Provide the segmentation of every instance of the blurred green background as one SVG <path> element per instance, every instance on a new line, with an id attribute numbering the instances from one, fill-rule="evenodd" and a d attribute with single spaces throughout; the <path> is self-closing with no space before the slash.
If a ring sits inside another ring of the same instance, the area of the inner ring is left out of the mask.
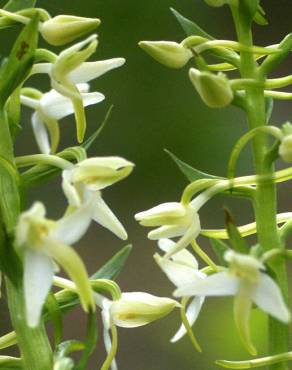
<path id="1" fill-rule="evenodd" d="M 91 155 L 120 155 L 134 162 L 136 167 L 132 175 L 124 181 L 104 191 L 104 197 L 125 225 L 134 248 L 127 265 L 118 281 L 123 291 L 145 291 L 160 295 L 171 295 L 173 287 L 155 265 L 152 256 L 157 250 L 156 244 L 146 239 L 147 232 L 132 219 L 135 213 L 166 201 L 177 201 L 187 183 L 174 164 L 162 149 L 167 148 L 189 164 L 204 171 L 223 176 L 231 149 L 236 140 L 246 129 L 245 119 L 239 110 L 231 107 L 223 110 L 211 110 L 203 104 L 189 82 L 186 68 L 178 71 L 168 69 L 155 62 L 136 46 L 139 40 L 171 40 L 180 42 L 185 36 L 169 10 L 171 6 L 196 21 L 210 33 L 219 38 L 235 39 L 230 15 L 226 7 L 218 9 L 207 7 L 202 0 L 148 0 L 144 2 L 131 0 L 39 0 L 38 5 L 48 10 L 52 15 L 67 14 L 101 18 L 102 24 L 98 30 L 100 44 L 94 59 L 104 59 L 123 56 L 128 60 L 125 66 L 108 74 L 93 82 L 91 86 L 92 91 L 100 91 L 106 95 L 106 101 L 87 110 L 88 122 L 88 135 L 98 127 L 110 105 L 114 103 L 114 110 L 109 122 L 90 152 Z M 164 320 L 138 329 L 119 329 L 120 343 L 117 357 L 120 369 L 143 370 L 164 370 L 215 369 L 214 360 L 220 358 L 233 359 L 248 358 L 248 354 L 242 349 L 232 321 L 232 300 L 209 298 L 195 326 L 195 333 L 203 348 L 203 354 L 194 353 L 187 337 L 175 345 L 168 343 L 180 323 L 179 312 L 175 312 Z M 91 274 L 125 244 L 97 225 L 92 225 L 88 234 L 77 246 Z M 291 30 L 292 0 L 267 0 L 262 2 L 271 25 L 264 27 L 255 26 L 255 42 L 260 45 L 276 43 Z M 201 219 L 204 227 L 222 227 L 224 223 L 222 209 L 225 204 L 231 209 L 238 224 L 254 220 L 249 203 L 219 198 L 202 210 Z M 49 184 L 33 190 L 30 195 L 30 201 L 38 199 L 46 202 L 50 216 L 59 217 L 63 212 L 65 201 L 60 188 L 60 178 Z M 17 151 L 24 154 L 37 152 L 30 126 L 30 112 L 24 109 L 23 122 L 24 129 L 18 140 Z M 84 334 L 84 316 L 79 312 L 73 312 L 65 322 L 65 338 L 81 338 Z M 76 145 L 73 116 L 61 121 L 62 131 L 62 147 Z M 253 334 L 261 354 L 265 354 L 265 318 L 256 311 L 253 318 L 259 324 Z M 289 103 L 277 103 L 273 116 L 273 123 L 283 123 L 291 114 Z M 16 34 L 15 30 L 5 30 L 0 35 L 0 50 L 2 55 L 6 55 Z M 239 173 L 244 174 L 251 172 L 250 156 L 246 151 L 241 159 Z M 280 198 L 280 208 L 283 212 L 289 209 L 288 186 L 284 186 Z M 92 360 L 90 369 L 99 369 L 104 354 L 101 348 Z M 34 85 L 45 91 L 49 85 L 48 78 L 34 78 Z M 291 59 L 282 65 L 278 75 L 288 73 Z M 2 323 L 8 318 L 1 310 Z M 202 245 L 208 249 L 208 242 L 202 239 Z M 99 342 L 102 347 L 101 335 Z"/>

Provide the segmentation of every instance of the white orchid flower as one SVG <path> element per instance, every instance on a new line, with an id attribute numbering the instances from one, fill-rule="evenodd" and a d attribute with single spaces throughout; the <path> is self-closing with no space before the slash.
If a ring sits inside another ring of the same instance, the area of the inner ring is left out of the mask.
<path id="1" fill-rule="evenodd" d="M 108 229 L 123 240 L 127 240 L 127 234 L 123 226 L 107 205 L 102 198 L 100 190 L 117 182 L 123 179 L 130 174 L 133 169 L 134 164 L 120 157 L 99 157 L 83 160 L 71 168 L 63 171 L 63 183 L 62 181 L 63 190 L 68 200 L 69 204 L 72 208 L 82 208 L 86 203 L 89 207 L 87 208 L 92 219 L 104 227 Z"/>
<path id="2" fill-rule="evenodd" d="M 244 255 L 231 251 L 227 251 L 225 255 L 226 262 L 227 260 L 230 266 L 228 271 L 219 272 L 209 276 L 203 280 L 199 280 L 195 283 L 188 283 L 178 288 L 175 293 L 177 297 L 194 295 L 209 296 L 235 296 L 234 305 L 234 309 L 235 321 L 242 340 L 251 354 L 256 354 L 256 350 L 250 339 L 249 324 L 250 311 L 253 303 L 265 312 L 284 323 L 290 322 L 290 313 L 282 296 L 280 289 L 273 279 L 263 272 L 264 268 L 263 263 L 251 255 Z"/>
<path id="3" fill-rule="evenodd" d="M 71 100 L 74 108 L 77 130 L 77 138 L 79 142 L 83 141 L 86 128 L 86 122 L 82 98 L 76 85 L 80 83 L 85 83 L 97 78 L 110 70 L 120 67 L 125 63 L 125 59 L 121 58 L 115 58 L 107 60 L 94 62 L 84 62 L 95 52 L 97 45 L 97 35 L 93 35 L 88 38 L 62 51 L 57 57 L 54 63 L 46 63 L 36 64 L 31 73 L 48 73 L 51 79 L 52 88 Z"/>
<path id="4" fill-rule="evenodd" d="M 176 202 L 170 202 L 161 204 L 146 211 L 135 214 L 135 218 L 142 226 L 151 227 L 159 226 L 158 228 L 148 233 L 148 238 L 152 240 L 157 240 L 163 238 L 168 238 L 181 237 L 173 247 L 166 253 L 165 258 L 168 258 L 179 251 L 187 247 L 190 242 L 198 236 L 201 230 L 199 217 L 197 212 L 190 204 L 186 205 Z"/>
<path id="5" fill-rule="evenodd" d="M 29 96 L 29 90 L 27 95 L 21 94 L 21 103 L 26 106 L 35 110 L 32 116 L 32 126 L 35 138 L 41 152 L 45 154 L 54 153 L 56 152 L 59 142 L 59 128 L 58 121 L 74 113 L 74 108 L 70 99 L 60 94 L 55 90 L 53 89 L 44 94 L 40 94 L 39 98 Z M 98 103 L 104 100 L 104 95 L 97 92 L 89 92 L 89 85 L 86 83 L 76 85 L 78 90 L 80 93 L 84 107 Z"/>
<path id="6" fill-rule="evenodd" d="M 178 288 L 187 284 L 196 284 L 197 281 L 206 278 L 205 274 L 199 271 L 198 267 L 198 263 L 194 255 L 185 249 L 183 249 L 175 254 L 169 259 L 164 259 L 158 254 L 154 254 L 154 259 L 162 270 L 167 276 L 170 281 Z M 193 326 L 199 314 L 205 299 L 205 296 L 195 296 L 188 305 L 186 312 L 186 316 L 190 326 Z M 160 249 L 167 253 L 170 250 L 175 246 L 175 242 L 168 239 L 160 239 L 158 243 Z M 172 337 L 171 342 L 174 343 L 181 339 L 187 332 L 186 327 L 182 324 L 176 334 Z"/>
<path id="7" fill-rule="evenodd" d="M 70 245 L 78 241 L 86 231 L 90 223 L 90 219 L 83 208 L 57 221 L 50 220 L 45 217 L 46 213 L 43 203 L 37 202 L 28 211 L 21 213 L 16 230 L 16 245 L 19 251 L 23 255 L 24 271 L 24 291 L 27 321 L 29 326 L 36 327 L 40 320 L 42 308 L 51 287 L 56 266 L 55 263 L 61 266 L 75 283 L 84 310 L 87 311 L 90 307 L 95 308 L 92 292 L 88 280 L 88 276 L 84 265 L 81 259 Z"/>

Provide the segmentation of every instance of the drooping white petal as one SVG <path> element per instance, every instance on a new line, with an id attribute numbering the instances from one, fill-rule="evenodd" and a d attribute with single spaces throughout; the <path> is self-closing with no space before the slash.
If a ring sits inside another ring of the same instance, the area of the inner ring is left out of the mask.
<path id="1" fill-rule="evenodd" d="M 155 254 L 154 258 L 162 270 L 167 276 L 170 281 L 178 288 L 185 285 L 190 284 L 196 284 L 196 281 L 201 278 L 197 270 L 183 264 L 177 263 L 168 259 L 163 258 L 157 254 Z"/>
<path id="2" fill-rule="evenodd" d="M 51 150 L 51 148 L 48 133 L 45 125 L 38 112 L 34 112 L 31 119 L 32 119 L 32 125 L 34 136 L 41 153 L 45 154 L 49 154 Z"/>
<path id="3" fill-rule="evenodd" d="M 287 323 L 290 321 L 291 316 L 286 304 L 285 303 L 280 290 L 278 286 L 271 277 L 261 272 L 260 277 L 260 281 L 258 286 L 254 293 L 252 298 L 259 308 L 260 308 L 264 311 L 282 322 Z"/>
<path id="4" fill-rule="evenodd" d="M 110 59 L 101 61 L 91 62 L 85 62 L 83 63 L 69 74 L 69 78 L 73 83 L 77 83 L 88 82 L 99 77 L 109 71 L 113 69 L 117 68 L 121 66 L 125 63 L 125 58 L 114 58 Z"/>
<path id="5" fill-rule="evenodd" d="M 51 259 L 45 255 L 32 250 L 26 250 L 24 260 L 24 290 L 26 313 L 27 322 L 30 327 L 36 327 L 39 323 L 43 305 L 51 287 L 54 273 L 54 265 Z"/>
<path id="6" fill-rule="evenodd" d="M 200 312 L 200 311 L 205 299 L 205 297 L 200 296 L 196 296 L 191 302 L 188 306 L 186 312 L 186 316 L 188 321 L 191 327 L 195 322 Z M 174 343 L 181 339 L 187 332 L 184 325 L 182 324 L 176 334 L 172 337 L 171 342 Z"/>
<path id="7" fill-rule="evenodd" d="M 187 228 L 186 226 L 176 225 L 168 225 L 166 226 L 162 226 L 149 232 L 147 236 L 151 240 L 158 240 L 164 238 L 172 238 L 180 236 L 185 234 Z"/>
<path id="8" fill-rule="evenodd" d="M 176 244 L 166 253 L 165 257 L 168 258 L 174 255 L 188 246 L 192 241 L 192 240 L 196 239 L 200 232 L 201 228 L 197 218 L 196 218 L 189 227 L 186 232 L 182 237 L 182 238 L 178 240 Z"/>
<path id="9" fill-rule="evenodd" d="M 235 295 L 238 289 L 238 280 L 239 279 L 227 272 L 218 272 L 204 279 L 199 280 L 195 283 L 185 285 L 181 287 L 174 292 L 174 295 L 178 297 L 183 296 L 191 296 L 195 295 L 206 296 L 226 296 Z"/>
<path id="10" fill-rule="evenodd" d="M 115 235 L 123 240 L 127 240 L 127 233 L 123 226 L 111 210 L 107 205 L 99 194 L 98 194 L 95 199 L 93 215 L 93 219 L 102 226 L 106 228 L 115 234 Z"/>
<path id="11" fill-rule="evenodd" d="M 198 263 L 194 255 L 184 248 L 183 250 L 182 250 L 171 257 L 175 262 L 188 266 L 194 269 L 198 269 Z M 176 243 L 173 241 L 169 239 L 163 238 L 158 241 L 158 245 L 160 249 L 167 253 L 168 252 L 173 248 Z"/>
<path id="12" fill-rule="evenodd" d="M 80 207 L 81 205 L 82 200 L 76 188 L 72 183 L 71 179 L 72 175 L 72 171 L 73 170 L 69 169 L 68 170 L 64 170 L 62 173 L 62 188 L 65 195 L 70 205 L 74 206 L 75 207 Z"/>
<path id="13" fill-rule="evenodd" d="M 93 209 L 93 205 L 91 201 L 86 201 L 83 205 L 72 212 L 68 215 L 66 215 L 62 218 L 56 223 L 56 228 L 53 233 L 51 233 L 50 237 L 61 241 L 66 244 L 70 245 L 75 243 L 80 240 L 82 236 L 86 233 L 90 225 Z"/>

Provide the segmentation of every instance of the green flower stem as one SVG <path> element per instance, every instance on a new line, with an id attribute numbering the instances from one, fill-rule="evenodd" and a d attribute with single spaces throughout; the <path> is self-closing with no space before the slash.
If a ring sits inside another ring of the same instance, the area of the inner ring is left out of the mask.
<path id="1" fill-rule="evenodd" d="M 191 245 L 194 251 L 207 265 L 211 267 L 214 272 L 218 272 L 218 268 L 217 266 L 212 260 L 201 248 L 197 243 L 195 240 L 191 242 Z"/>
<path id="2" fill-rule="evenodd" d="M 257 135 L 262 133 L 269 134 L 273 136 L 278 140 L 282 140 L 280 139 L 284 136 L 283 135 L 280 129 L 276 127 L 272 126 L 261 126 L 249 131 L 238 140 L 231 153 L 228 165 L 227 178 L 231 178 L 235 177 L 236 167 L 239 156 L 244 147 L 248 144 L 247 143 Z"/>
<path id="3" fill-rule="evenodd" d="M 191 326 L 190 325 L 186 315 L 186 307 L 188 303 L 189 299 L 190 298 L 184 297 L 181 302 L 181 306 L 180 310 L 181 318 L 183 324 L 187 332 L 187 336 L 188 335 L 191 342 L 196 351 L 201 352 L 202 352 L 202 350 L 194 334 Z"/>
<path id="4" fill-rule="evenodd" d="M 73 166 L 72 163 L 58 156 L 46 154 L 36 154 L 32 155 L 20 156 L 15 158 L 15 162 L 18 168 L 23 167 L 37 165 L 50 165 L 58 168 L 65 169 L 71 168 Z"/>
<path id="5" fill-rule="evenodd" d="M 17 339 L 22 357 L 24 370 L 52 370 L 52 353 L 45 329 L 42 324 L 34 329 L 27 326 L 25 318 L 24 306 L 24 300 L 22 288 L 22 278 L 18 279 L 17 283 L 12 283 L 10 279 L 6 277 L 6 283 L 8 303 L 12 324 L 16 332 Z M 14 161 L 13 146 L 5 113 L 4 108 L 0 106 L 0 157 L 4 158 L 10 165 L 13 169 L 15 166 Z M 2 198 L 4 195 L 9 203 L 7 208 L 13 208 L 13 212 L 18 213 L 21 211 L 13 206 L 19 198 L 17 183 L 17 179 L 14 179 L 14 186 L 10 186 L 10 194 L 6 194 L 6 188 L 4 187 L 6 174 L 1 172 L 0 193 Z M 19 214 L 15 214 L 11 219 L 12 225 L 8 225 L 15 227 L 15 223 Z M 13 248 L 13 244 L 9 243 L 8 248 Z M 5 240 L 0 240 L 0 243 L 5 243 Z M 5 214 L 1 216 L 5 221 Z M 9 178 L 12 182 L 13 177 Z"/>
<path id="6" fill-rule="evenodd" d="M 254 205 L 258 234 L 258 241 L 265 251 L 268 251 L 275 248 L 283 248 L 278 231 L 276 217 L 277 212 L 276 193 L 276 187 L 274 183 L 269 183 L 259 180 L 256 193 Z M 246 89 L 246 112 L 248 117 L 249 127 L 251 130 L 266 125 L 266 118 L 264 92 L 263 88 L 250 87 Z M 269 317 L 269 343 L 270 351 L 272 355 L 288 351 L 288 326 L 281 323 L 273 318 Z M 256 135 L 253 141 L 253 152 L 255 168 L 257 175 L 272 177 L 274 173 L 274 169 L 272 164 L 265 161 L 265 156 L 268 149 L 268 143 L 265 135 Z M 251 29 L 251 25 L 242 14 L 239 13 L 237 7 L 231 7 L 236 27 L 239 42 L 251 48 L 253 44 Z M 251 78 L 261 82 L 265 80 L 265 76 L 260 75 L 258 66 L 252 54 L 245 52 L 241 52 L 241 66 L 240 70 L 242 78 Z M 286 265 L 284 261 L 280 261 L 272 266 L 278 283 L 286 300 L 288 297 Z M 279 364 L 271 365 L 270 370 L 288 370 L 287 364 L 283 363 Z"/>
<path id="7" fill-rule="evenodd" d="M 43 323 L 42 323 L 36 328 L 31 328 L 27 326 L 25 318 L 24 306 L 24 298 L 21 285 L 17 287 L 11 283 L 11 281 L 7 278 L 6 280 L 8 303 L 13 326 L 14 326 L 16 333 L 17 341 L 20 349 L 23 362 L 23 370 L 52 370 L 52 361 L 53 361 L 51 348 Z"/>
<path id="8" fill-rule="evenodd" d="M 242 361 L 232 361 L 218 360 L 217 359 L 216 364 L 225 368 L 234 369 L 247 369 L 261 367 L 269 365 L 278 364 L 283 362 L 290 361 L 292 360 L 292 352 L 288 352 L 286 353 L 280 354 L 272 356 L 269 356 L 252 360 Z"/>

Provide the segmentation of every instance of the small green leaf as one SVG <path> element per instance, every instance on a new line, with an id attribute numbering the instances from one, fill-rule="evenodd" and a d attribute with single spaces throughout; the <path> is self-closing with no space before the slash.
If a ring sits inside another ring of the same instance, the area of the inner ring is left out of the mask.
<path id="1" fill-rule="evenodd" d="M 254 18 L 258 9 L 259 5 L 259 0 L 240 0 L 238 6 L 238 13 L 242 21 L 246 24 L 250 24 Z"/>
<path id="2" fill-rule="evenodd" d="M 93 280 L 98 279 L 108 279 L 115 280 L 122 270 L 132 250 L 132 245 L 127 245 L 117 253 L 102 267 L 95 273 L 89 278 Z"/>
<path id="3" fill-rule="evenodd" d="M 221 266 L 226 266 L 228 265 L 224 258 L 224 253 L 230 249 L 228 245 L 221 240 L 219 239 L 209 239 L 211 246 Z"/>
<path id="4" fill-rule="evenodd" d="M 34 56 L 38 40 L 38 16 L 35 16 L 24 28 L 18 37 L 13 47 L 9 57 L 2 66 L 0 72 L 0 104 L 3 106 L 12 93 L 21 85 L 30 72 L 34 62 Z"/>
<path id="5" fill-rule="evenodd" d="M 265 16 L 265 12 L 263 8 L 259 5 L 258 9 L 254 17 L 254 22 L 258 24 L 258 25 L 265 26 L 269 24 L 269 23 Z"/>
<path id="6" fill-rule="evenodd" d="M 80 145 L 87 150 L 92 146 L 95 141 L 99 136 L 107 124 L 112 112 L 114 106 L 112 105 L 111 105 L 106 114 L 104 119 L 102 123 L 92 135 Z"/>
<path id="7" fill-rule="evenodd" d="M 16 12 L 25 9 L 30 8 L 34 8 L 36 3 L 36 0 L 11 0 L 4 6 L 3 10 L 4 9 L 11 12 Z"/>
<path id="8" fill-rule="evenodd" d="M 244 254 L 248 254 L 250 250 L 250 249 L 244 238 L 242 236 L 235 224 L 234 220 L 230 212 L 230 211 L 225 208 L 225 218 L 226 228 L 228 233 L 229 239 L 234 250 L 240 253 Z"/>
<path id="9" fill-rule="evenodd" d="M 187 180 L 191 182 L 202 179 L 223 179 L 222 177 L 214 176 L 203 172 L 199 170 L 195 169 L 175 156 L 173 153 L 166 149 L 164 149 L 167 154 L 171 157 L 183 174 L 187 179 Z"/>
<path id="10" fill-rule="evenodd" d="M 74 340 L 67 340 L 67 341 L 60 343 L 57 347 L 55 353 L 56 358 L 62 358 L 67 356 L 72 353 L 82 351 L 84 348 L 84 343 L 80 341 Z"/>
<path id="11" fill-rule="evenodd" d="M 207 38 L 211 40 L 215 38 L 213 37 L 205 31 L 199 26 L 194 22 L 186 18 L 173 8 L 169 8 L 188 37 L 193 35 L 200 36 Z"/>

